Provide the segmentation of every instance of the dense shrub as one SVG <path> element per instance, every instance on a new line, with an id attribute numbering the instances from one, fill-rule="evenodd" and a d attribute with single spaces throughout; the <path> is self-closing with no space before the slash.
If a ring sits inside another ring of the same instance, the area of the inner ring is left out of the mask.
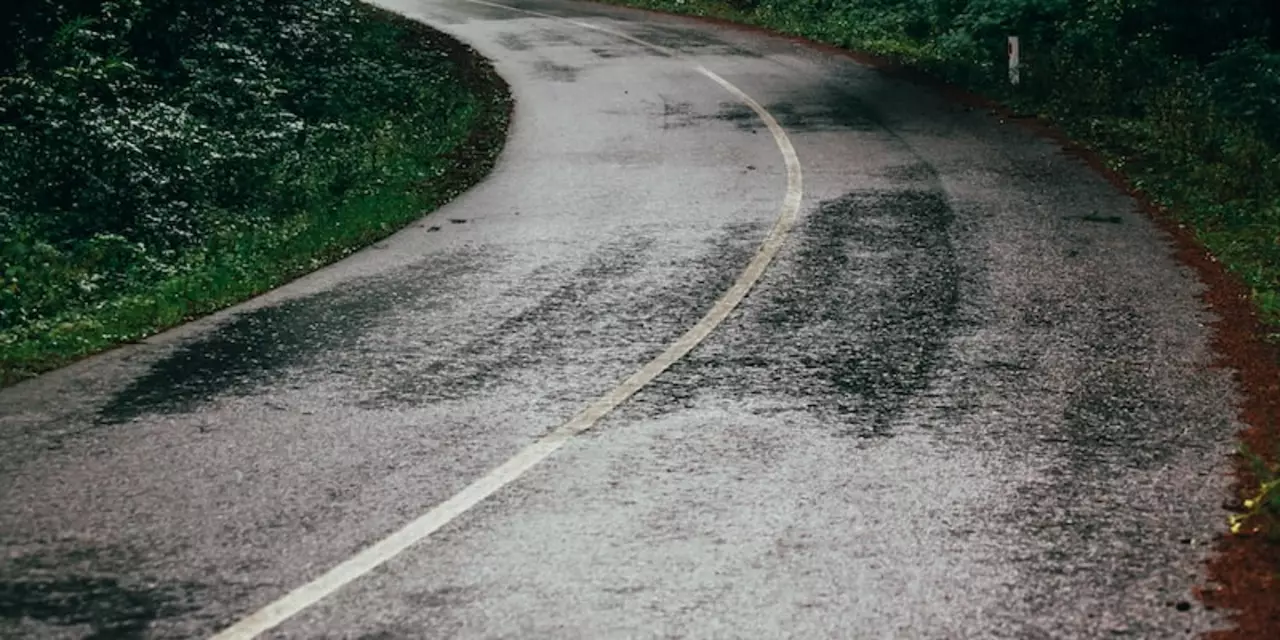
<path id="1" fill-rule="evenodd" d="M 470 112 L 472 96 L 457 87 L 452 64 L 438 50 L 400 46 L 405 30 L 372 17 L 372 10 L 351 0 L 10 0 L 0 10 L 0 207 L 0 351 L 60 323 L 208 263 L 214 253 L 286 238 L 300 225 L 315 224 L 327 211 L 382 187 L 404 190 L 423 178 L 431 159 L 411 155 L 440 154 L 466 134 L 455 126 Z"/>

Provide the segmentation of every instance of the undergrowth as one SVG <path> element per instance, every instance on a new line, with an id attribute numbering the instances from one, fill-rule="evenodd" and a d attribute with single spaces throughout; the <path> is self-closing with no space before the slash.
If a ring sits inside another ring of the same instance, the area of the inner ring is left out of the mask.
<path id="1" fill-rule="evenodd" d="M 1230 529 L 1233 534 L 1264 534 L 1273 542 L 1280 543 L 1280 465 L 1269 464 L 1265 459 L 1245 449 L 1241 453 L 1249 462 L 1253 476 L 1257 479 L 1258 485 L 1254 494 L 1242 502 L 1243 510 L 1230 517 Z"/>

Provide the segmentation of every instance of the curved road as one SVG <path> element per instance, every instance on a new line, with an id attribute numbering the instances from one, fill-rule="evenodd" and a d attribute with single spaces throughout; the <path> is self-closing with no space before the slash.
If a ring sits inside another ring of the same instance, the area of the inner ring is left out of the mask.
<path id="1" fill-rule="evenodd" d="M 511 140 L 495 173 L 478 188 L 390 240 L 243 306 L 0 392 L 0 637 L 205 637 L 372 638 L 1013 638 L 1182 637 L 1223 624 L 1192 597 L 1212 535 L 1220 532 L 1236 423 L 1230 372 L 1214 369 L 1198 281 L 1128 199 L 1046 141 L 850 62 L 786 41 L 690 21 L 561 0 L 466 1 L 384 0 L 384 4 L 452 33 L 494 60 L 518 99 Z M 628 397 L 617 386 L 658 358 L 653 380 Z M 712 307 L 738 281 L 755 285 L 740 304 Z M 715 331 L 669 350 L 692 326 Z"/>

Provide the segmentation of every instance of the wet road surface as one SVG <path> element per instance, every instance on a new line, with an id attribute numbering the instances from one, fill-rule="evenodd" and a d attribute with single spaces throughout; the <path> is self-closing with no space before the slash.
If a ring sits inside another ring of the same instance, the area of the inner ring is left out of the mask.
<path id="1" fill-rule="evenodd" d="M 1184 637 L 1223 623 L 1192 598 L 1212 536 L 1220 530 L 1236 421 L 1230 372 L 1213 369 L 1199 283 L 1129 200 L 1048 142 L 847 61 L 784 41 L 678 19 L 558 0 L 520 0 L 512 6 L 610 29 L 680 53 L 675 59 L 630 40 L 561 20 L 460 0 L 386 0 L 385 4 L 452 33 L 494 60 L 518 99 L 511 140 L 494 175 L 440 212 L 373 248 L 238 308 L 0 392 L 0 638 L 207 637 L 260 609 L 436 506 L 558 426 L 667 348 L 740 276 L 777 218 L 787 184 L 783 155 L 758 114 L 694 68 L 702 64 L 751 96 L 782 124 L 805 170 L 801 218 L 748 298 L 699 346 L 583 435 L 430 537 L 279 625 L 268 638 L 859 638 Z"/>

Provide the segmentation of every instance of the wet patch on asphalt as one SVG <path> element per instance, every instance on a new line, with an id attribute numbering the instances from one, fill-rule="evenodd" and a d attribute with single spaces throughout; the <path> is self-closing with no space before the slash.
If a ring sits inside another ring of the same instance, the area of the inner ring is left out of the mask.
<path id="1" fill-rule="evenodd" d="M 589 336 L 593 330 L 592 325 L 605 319 L 608 309 L 592 309 L 587 303 L 605 291 L 613 289 L 645 260 L 655 240 L 648 237 L 638 237 L 612 243 L 598 250 L 563 284 L 549 291 L 531 307 L 503 321 L 458 352 L 450 352 L 404 370 L 369 367 L 371 373 L 379 369 L 396 373 L 393 378 L 387 379 L 375 373 L 372 398 L 360 404 L 366 408 L 435 402 L 466 397 L 503 378 L 504 372 L 537 365 L 549 351 L 558 350 L 577 336 Z M 526 291 L 542 289 L 539 278 L 560 281 L 554 271 L 546 269 L 522 283 L 516 290 Z"/>
<path id="2" fill-rule="evenodd" d="M 707 250 L 694 258 L 680 262 L 675 268 L 679 276 L 676 281 L 651 293 L 647 302 L 636 306 L 636 312 L 645 315 L 646 324 L 662 326 L 662 331 L 655 336 L 663 349 L 703 318 L 718 298 L 727 291 L 754 257 L 770 225 L 765 223 L 743 223 L 725 225 L 722 233 L 709 241 Z"/>
<path id="3" fill-rule="evenodd" d="M 445 305 L 458 285 L 458 276 L 476 272 L 484 264 L 484 252 L 474 250 L 440 255 L 388 275 L 355 280 L 342 287 L 239 314 L 200 337 L 177 348 L 112 397 L 98 412 L 98 424 L 120 424 L 146 414 L 179 414 L 194 411 L 207 402 L 224 395 L 248 395 L 261 386 L 282 381 L 292 371 L 315 364 L 329 356 L 353 348 L 361 337 L 374 329 L 384 317 L 400 306 Z"/>
<path id="4" fill-rule="evenodd" d="M 728 43 L 710 34 L 696 31 L 661 27 L 650 25 L 630 25 L 627 34 L 651 44 L 688 54 L 702 56 L 726 56 L 748 58 L 762 58 L 763 54 Z"/>
<path id="5" fill-rule="evenodd" d="M 764 106 L 789 133 L 843 131 L 871 131 L 881 128 L 874 113 L 857 99 L 838 92 L 813 92 L 813 96 L 801 97 L 797 100 L 774 102 Z M 718 112 L 710 114 L 696 112 L 691 103 L 668 99 L 664 95 L 662 105 L 652 104 L 650 108 L 652 119 L 660 119 L 664 130 L 698 126 L 708 122 L 729 123 L 740 131 L 753 132 L 764 126 L 759 117 L 750 107 L 738 102 L 721 102 Z M 932 175 L 932 169 L 924 164 L 922 170 Z"/>
<path id="6" fill-rule="evenodd" d="M 519 34 L 510 32 L 504 32 L 496 38 L 497 43 L 510 51 L 527 51 L 533 46 Z"/>
<path id="7" fill-rule="evenodd" d="M 1138 308 L 1138 301 L 1115 300 L 1101 294 L 1095 299 L 1064 299 L 1046 294 L 1028 295 L 1022 309 L 1011 308 L 1005 311 L 1017 320 L 1020 343 L 1002 345 L 999 360 L 988 361 L 970 376 L 969 385 L 979 385 L 956 395 L 1032 392 L 1043 402 L 1056 402 L 1059 419 L 1045 422 L 1029 432 L 998 433 L 1003 445 L 1037 453 L 1036 458 L 1053 462 L 1041 471 L 1051 477 L 1073 482 L 1105 482 L 1124 475 L 1157 471 L 1179 458 L 1196 439 L 1174 426 L 1199 412 L 1194 399 L 1174 391 L 1164 379 L 1168 375 L 1157 354 L 1161 352 L 1161 333 L 1149 314 Z M 1071 374 L 1052 380 L 1044 379 L 1048 371 L 1066 369 Z"/>
<path id="8" fill-rule="evenodd" d="M 1103 216 L 1095 213 L 1079 217 L 1079 219 L 1087 222 L 1115 224 L 1120 224 L 1124 221 L 1120 216 L 1112 215 Z"/>
<path id="9" fill-rule="evenodd" d="M 928 182 L 936 180 L 936 172 L 930 165 L 921 162 L 888 166 L 879 172 L 877 176 L 899 183 L 907 183 Z"/>
<path id="10" fill-rule="evenodd" d="M 517 11 L 496 6 L 468 3 L 431 14 L 432 19 L 447 24 L 463 24 L 475 21 L 502 21 L 525 20 L 530 18 L 529 14 L 524 14 Z"/>
<path id="11" fill-rule="evenodd" d="M 525 49 L 536 47 L 564 48 L 576 52 L 589 51 L 596 56 L 605 59 L 661 55 L 651 49 L 632 42 L 622 41 L 616 36 L 575 27 L 544 28 L 524 33 L 524 39 L 520 44 L 525 45 Z M 500 41 L 506 46 L 509 41 L 503 36 Z"/>
<path id="12" fill-rule="evenodd" d="M 207 599 L 209 588 L 204 585 L 187 582 L 176 583 L 136 576 L 136 554 L 112 552 L 101 548 L 79 548 L 63 553 L 41 553 L 21 555 L 0 561 L 0 636 L 8 637 L 8 629 L 18 633 L 40 633 L 49 627 L 88 630 L 87 638 L 143 638 L 160 620 L 186 617 L 202 609 L 201 602 Z"/>
<path id="13" fill-rule="evenodd" d="M 964 307 L 973 307 L 981 322 L 953 344 L 947 357 L 946 402 L 930 420 L 936 442 L 943 448 L 975 449 L 999 461 L 990 471 L 1010 488 L 1006 497 L 975 513 L 976 540 L 1005 540 L 1015 531 L 1017 545 L 1000 546 L 998 561 L 1024 576 L 1009 587 L 1012 602 L 984 613 L 1007 630 L 991 637 L 1041 637 L 1055 630 L 1083 637 L 1173 637 L 1169 630 L 1202 626 L 1209 612 L 1182 610 L 1173 605 L 1189 597 L 1187 578 L 1165 568 L 1194 565 L 1208 546 L 1176 485 L 1213 482 L 1194 458 L 1211 455 L 1223 418 L 1191 391 L 1198 385 L 1186 362 L 1169 361 L 1171 345 L 1184 338 L 1161 323 L 1162 303 L 1124 284 L 1130 279 L 1107 269 L 1106 252 L 1069 231 L 1080 221 L 1048 218 L 1059 227 L 1058 242 L 1042 249 L 1047 260 L 1029 259 L 1034 250 L 1019 246 L 1020 266 L 965 292 Z M 1008 238 L 985 229 L 977 247 L 962 247 L 962 252 L 1009 251 Z M 1065 257 L 1081 254 L 1104 265 L 1096 271 L 1076 270 Z M 1007 282 L 1016 277 L 1035 283 L 1013 288 Z M 1019 238 L 1023 230 L 1013 223 L 1010 236 Z M 1196 543 L 1169 544 L 1184 536 Z"/>
<path id="14" fill-rule="evenodd" d="M 872 112 L 855 98 L 835 93 L 827 95 L 827 100 L 809 100 L 801 98 L 795 101 L 775 102 L 764 106 L 788 132 L 850 131 L 867 131 L 879 128 Z M 719 112 L 713 118 L 719 121 L 732 123 L 740 129 L 751 130 L 761 126 L 758 116 L 747 106 L 739 103 L 723 103 Z"/>
<path id="15" fill-rule="evenodd" d="M 782 405 L 823 414 L 836 435 L 875 437 L 893 435 L 893 424 L 909 401 L 927 388 L 957 317 L 960 271 L 949 233 L 953 215 L 947 200 L 935 190 L 910 190 L 885 192 L 855 192 L 820 204 L 798 229 L 794 256 L 771 273 L 718 336 L 701 346 L 634 399 L 635 410 L 649 416 L 670 411 L 700 393 L 713 392 L 744 400 L 770 398 Z"/>
<path id="16" fill-rule="evenodd" d="M 1145 356 L 1156 351 L 1150 344 L 1151 330 L 1140 313 L 1124 306 L 1095 309 L 1085 321 L 1094 328 L 1089 358 L 1095 365 L 1084 369 L 1068 396 L 1068 402 L 1063 412 L 1061 452 L 1061 464 L 1067 467 L 1063 475 L 1076 477 L 1087 474 L 1109 475 L 1150 469 L 1165 464 L 1182 450 L 1170 437 L 1152 437 L 1166 426 L 1168 417 L 1184 415 L 1193 408 L 1160 391 L 1153 379 L 1160 366 Z"/>
<path id="17" fill-rule="evenodd" d="M 413 591 L 403 594 L 401 598 L 416 609 L 431 608 L 442 608 L 462 605 L 474 601 L 478 595 L 477 590 L 471 587 L 463 587 L 447 585 L 439 588 L 422 591 Z"/>
<path id="18" fill-rule="evenodd" d="M 626 57 L 632 56 L 631 52 L 619 47 L 593 47 L 589 50 L 598 57 L 604 59 L 610 59 Z"/>
<path id="19" fill-rule="evenodd" d="M 606 139 L 600 141 L 602 150 L 582 154 L 582 156 L 589 159 L 591 163 L 620 167 L 657 167 L 662 165 L 667 159 L 660 149 L 638 147 L 632 141 L 624 139 L 612 140 Z"/>
<path id="20" fill-rule="evenodd" d="M 600 371 L 601 360 L 626 373 L 667 345 L 696 322 L 748 263 L 764 230 L 762 224 L 748 223 L 729 226 L 724 233 L 714 238 L 699 256 L 673 264 L 678 276 L 662 280 L 676 282 L 659 288 L 632 277 L 660 257 L 654 238 L 642 235 L 605 245 L 570 277 L 549 270 L 536 272 L 511 290 L 523 296 L 530 291 L 546 291 L 532 306 L 457 345 L 443 345 L 431 358 L 410 366 L 389 367 L 366 361 L 355 368 L 365 373 L 352 383 L 363 389 L 358 405 L 369 409 L 393 406 L 413 406 L 460 399 L 507 384 L 520 385 L 529 371 L 547 371 L 549 362 L 557 365 L 549 369 L 567 377 L 565 387 L 575 374 Z M 634 362 L 600 354 L 637 344 L 653 345 Z M 537 381 L 551 391 L 558 380 L 544 378 Z"/>
<path id="21" fill-rule="evenodd" d="M 16 622 L 29 619 L 48 625 L 63 627 L 87 627 L 91 630 L 86 639 L 115 639 L 142 638 L 155 620 L 186 615 L 201 608 L 197 603 L 202 588 L 195 585 L 126 584 L 114 578 L 80 576 L 22 580 L 0 580 L 0 620 Z"/>
<path id="22" fill-rule="evenodd" d="M 1155 523 L 1144 515 L 1150 506 L 1127 502 L 1124 492 L 1100 489 L 1130 477 L 1162 474 L 1193 450 L 1212 446 L 1212 438 L 1195 434 L 1195 430 L 1213 430 L 1214 418 L 1195 399 L 1168 386 L 1164 363 L 1150 354 L 1160 354 L 1159 335 L 1149 316 L 1125 303 L 1108 305 L 1106 300 L 1070 303 L 1042 301 L 1040 315 L 1055 318 L 1051 324 L 1039 324 L 1043 332 L 1069 331 L 1084 336 L 1073 341 L 1082 344 L 1069 363 L 1074 372 L 1065 388 L 1057 391 L 1062 396 L 1061 419 L 1038 425 L 1031 434 L 1003 433 L 1006 444 L 1033 453 L 1036 460 L 1048 461 L 1038 470 L 1041 478 L 1020 488 L 1027 512 L 1009 515 L 1011 520 L 1065 523 L 1052 531 L 1045 541 L 1070 549 L 1087 548 L 1101 539 L 1128 540 L 1115 550 L 1135 555 L 1117 566 L 1145 564 L 1138 556 L 1149 552 L 1149 538 L 1157 533 Z M 1043 354 L 1027 348 L 1020 360 L 1029 365 L 1027 379 L 1036 380 L 1044 373 L 1033 365 Z M 1050 558 L 1045 565 L 1070 564 L 1066 559 Z M 1071 497 L 1076 493 L 1094 496 L 1088 501 Z M 1105 504 L 1103 498 L 1110 495 L 1113 503 Z"/>
<path id="23" fill-rule="evenodd" d="M 580 49 L 588 46 L 587 38 L 594 36 L 594 32 L 584 30 L 576 27 L 572 30 L 563 27 L 559 28 L 540 29 L 531 32 L 532 37 L 536 38 L 539 44 L 555 46 L 562 46 L 574 49 Z"/>
<path id="24" fill-rule="evenodd" d="M 571 83 L 577 81 L 578 77 L 582 70 L 580 67 L 559 64 L 548 60 L 540 60 L 533 63 L 533 67 L 536 77 L 556 82 Z"/>
<path id="25" fill-rule="evenodd" d="M 662 99 L 661 112 L 661 128 L 665 130 L 678 129 L 693 126 L 700 118 L 694 111 L 692 102 L 672 100 L 660 94 Z"/>

